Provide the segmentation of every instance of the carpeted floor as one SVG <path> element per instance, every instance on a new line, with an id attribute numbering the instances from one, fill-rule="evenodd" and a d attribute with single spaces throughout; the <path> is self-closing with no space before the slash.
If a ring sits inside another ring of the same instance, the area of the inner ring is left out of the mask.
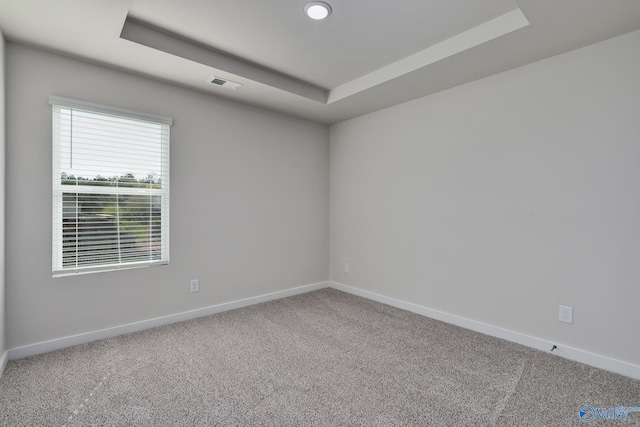
<path id="1" fill-rule="evenodd" d="M 0 424 L 11 426 L 81 426 L 94 425 L 175 426 L 232 426 L 236 425 L 303 426 L 345 425 L 364 426 L 558 426 L 587 425 L 577 417 L 579 408 L 587 403 L 597 407 L 640 406 L 640 381 L 596 369 L 338 291 L 325 289 L 310 293 L 10 362 L 0 382 Z M 630 413 L 626 423 L 619 420 L 594 420 L 590 425 L 640 425 L 640 413 Z"/>

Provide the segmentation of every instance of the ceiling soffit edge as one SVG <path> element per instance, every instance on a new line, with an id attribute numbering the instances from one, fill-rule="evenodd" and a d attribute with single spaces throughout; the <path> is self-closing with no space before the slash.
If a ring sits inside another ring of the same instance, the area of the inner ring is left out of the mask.
<path id="1" fill-rule="evenodd" d="M 127 17 L 121 32 L 120 38 L 211 67 L 223 73 L 229 73 L 234 76 L 229 79 L 245 78 L 301 96 L 326 105 L 328 94 L 327 90 L 312 84 L 244 60 L 169 32 L 138 20 Z"/>
<path id="2" fill-rule="evenodd" d="M 218 50 L 134 18 L 127 17 L 121 30 L 120 38 L 157 50 L 211 67 L 214 74 L 231 74 L 230 79 L 246 79 L 261 83 L 322 104 L 329 104 L 345 99 L 379 85 L 495 39 L 527 26 L 529 22 L 520 9 L 516 8 L 466 31 L 351 81 L 329 90 Z"/>

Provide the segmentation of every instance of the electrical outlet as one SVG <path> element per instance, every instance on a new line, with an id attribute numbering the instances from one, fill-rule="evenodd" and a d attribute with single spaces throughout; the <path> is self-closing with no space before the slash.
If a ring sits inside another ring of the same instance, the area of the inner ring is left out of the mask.
<path id="1" fill-rule="evenodd" d="M 349 265 L 350 264 L 346 263 L 344 265 L 344 273 L 349 273 L 350 269 Z"/>
<path id="2" fill-rule="evenodd" d="M 572 307 L 564 306 L 561 305 L 559 308 L 559 321 L 571 324 L 573 323 L 573 309 Z"/>
<path id="3" fill-rule="evenodd" d="M 200 291 L 199 290 L 199 279 L 194 279 L 190 281 L 190 290 L 192 293 Z"/>

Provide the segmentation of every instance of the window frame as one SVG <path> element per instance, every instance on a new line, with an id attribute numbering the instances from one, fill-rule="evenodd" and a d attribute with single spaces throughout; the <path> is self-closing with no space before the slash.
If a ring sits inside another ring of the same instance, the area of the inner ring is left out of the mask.
<path id="1" fill-rule="evenodd" d="M 71 275 L 165 265 L 169 264 L 170 180 L 170 128 L 173 123 L 172 118 L 57 96 L 49 96 L 52 118 L 52 277 L 59 277 Z M 161 188 L 142 188 L 118 186 L 114 187 L 107 186 L 79 185 L 75 186 L 63 185 L 61 179 L 62 170 L 61 161 L 61 139 L 56 136 L 56 112 L 56 108 L 84 111 L 101 115 L 145 122 L 163 126 L 163 136 L 160 143 L 161 167 Z M 130 195 L 160 196 L 160 232 L 161 252 L 159 261 L 150 259 L 141 261 L 110 263 L 68 267 L 64 267 L 63 256 L 63 225 L 64 195 L 69 193 L 78 194 Z"/>

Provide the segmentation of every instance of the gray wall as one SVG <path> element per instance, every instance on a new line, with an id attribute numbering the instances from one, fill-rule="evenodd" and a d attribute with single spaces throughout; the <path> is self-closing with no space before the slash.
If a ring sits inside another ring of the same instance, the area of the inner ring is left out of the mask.
<path id="1" fill-rule="evenodd" d="M 7 248 L 6 290 L 7 306 L 7 344 L 10 348 L 189 310 L 328 280 L 329 127 L 210 96 L 152 80 L 19 45 L 7 43 Z M 52 94 L 173 117 L 171 133 L 171 263 L 166 266 L 52 279 L 51 275 L 51 109 L 46 100 Z M 200 278 L 200 293 L 189 293 L 189 279 Z"/>
<path id="2" fill-rule="evenodd" d="M 395 107 L 332 126 L 319 125 L 19 45 L 7 43 L 6 97 L 6 225 L 6 349 L 198 308 L 326 280 L 331 248 L 330 278 L 338 282 L 636 364 L 640 362 L 640 343 L 636 340 L 640 294 L 640 196 L 640 82 L 639 31 L 630 34 Z M 51 279 L 51 120 L 47 97 L 53 94 L 174 117 L 172 140 L 171 262 L 170 266 Z M 575 307 L 575 325 L 556 321 L 559 303 Z M 193 295 L 187 290 L 190 278 L 200 278 L 202 291 Z M 351 264 L 351 273 L 341 272 L 345 261 Z"/>
<path id="3" fill-rule="evenodd" d="M 640 31 L 339 124 L 331 126 L 331 279 L 337 282 L 624 361 L 640 364 L 640 342 L 637 338 L 640 321 L 640 115 Z M 574 306 L 574 325 L 558 322 L 558 305 Z M 343 273 L 343 263 L 350 263 L 350 274 Z"/>
<path id="4" fill-rule="evenodd" d="M 6 335 L 5 310 L 5 42 L 2 34 L 0 31 L 0 357 L 7 348 L 5 337 Z"/>

